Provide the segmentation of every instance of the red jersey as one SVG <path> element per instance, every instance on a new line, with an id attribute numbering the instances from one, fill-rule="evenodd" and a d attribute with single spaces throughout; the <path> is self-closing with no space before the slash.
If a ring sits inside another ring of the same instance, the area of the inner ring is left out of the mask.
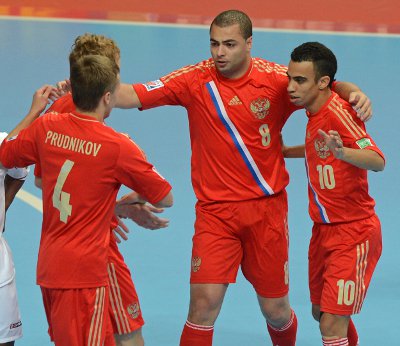
<path id="1" fill-rule="evenodd" d="M 340 133 L 344 146 L 357 149 L 374 150 L 383 157 L 382 153 L 371 138 L 366 132 L 364 123 L 359 119 L 349 103 L 341 99 L 336 93 L 332 92 L 331 96 L 324 106 L 315 114 L 307 113 L 308 119 L 306 134 L 306 163 L 309 186 L 308 190 L 309 198 L 309 212 L 313 221 L 317 223 L 327 223 L 348 222 L 366 218 L 374 214 L 374 207 L 375 203 L 368 192 L 367 170 L 358 168 L 351 164 L 335 158 L 317 132 L 319 128 L 324 131 L 335 130 Z"/>
<path id="2" fill-rule="evenodd" d="M 202 202 L 248 200 L 277 193 L 284 189 L 289 180 L 282 153 L 280 135 L 282 128 L 290 115 L 297 108 L 289 102 L 286 89 L 288 82 L 285 67 L 259 58 L 253 58 L 248 71 L 242 78 L 231 80 L 219 74 L 212 59 L 179 69 L 153 82 L 133 85 L 144 109 L 165 105 L 180 105 L 186 108 L 188 113 L 192 152 L 191 166 L 192 172 L 192 182 L 197 198 Z"/>
<path id="3" fill-rule="evenodd" d="M 143 195 L 152 203 L 157 203 L 167 195 L 171 188 L 167 181 L 159 175 L 151 164 L 146 161 L 139 147 L 130 139 L 91 117 L 76 113 L 48 114 L 36 120 L 31 126 L 20 132 L 16 139 L 3 142 L 0 151 L 0 155 L 3 165 L 7 167 L 21 167 L 35 163 L 39 163 L 43 173 L 42 178 L 44 212 L 37 272 L 37 281 L 39 285 L 50 288 L 84 288 L 104 286 L 108 284 L 107 264 L 110 240 L 110 221 L 114 211 L 116 196 L 121 184 L 125 185 Z"/>

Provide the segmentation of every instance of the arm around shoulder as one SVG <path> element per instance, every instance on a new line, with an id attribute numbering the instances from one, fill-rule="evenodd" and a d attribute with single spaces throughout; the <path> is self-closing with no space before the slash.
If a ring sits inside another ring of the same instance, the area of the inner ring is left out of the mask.
<path id="1" fill-rule="evenodd" d="M 141 103 L 137 94 L 132 84 L 129 84 L 121 83 L 116 92 L 116 96 L 117 98 L 116 103 L 116 107 L 119 108 L 124 109 L 139 108 L 141 107 Z"/>

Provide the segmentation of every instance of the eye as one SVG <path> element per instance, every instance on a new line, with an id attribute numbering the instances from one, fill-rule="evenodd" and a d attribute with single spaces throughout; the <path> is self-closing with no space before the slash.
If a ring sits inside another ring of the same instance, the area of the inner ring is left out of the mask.
<path id="1" fill-rule="evenodd" d="M 234 43 L 226 43 L 226 45 L 228 48 L 232 48 L 236 46 L 235 45 Z"/>

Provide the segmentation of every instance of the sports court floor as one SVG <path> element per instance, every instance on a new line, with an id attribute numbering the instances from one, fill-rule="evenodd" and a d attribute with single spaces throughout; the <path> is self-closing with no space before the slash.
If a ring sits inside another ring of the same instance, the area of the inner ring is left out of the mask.
<path id="1" fill-rule="evenodd" d="M 399 117 L 400 35 L 315 32 L 256 29 L 253 38 L 253 54 L 287 65 L 292 48 L 306 41 L 321 41 L 336 53 L 339 64 L 337 79 L 355 82 L 371 97 L 374 107 L 374 117 L 367 125 L 369 131 L 386 155 L 387 163 L 384 173 L 369 173 L 370 190 L 377 203 L 376 209 L 382 223 L 384 242 L 384 250 L 361 314 L 354 319 L 360 335 L 362 346 L 398 345 L 398 312 L 400 308 L 400 222 L 399 143 L 398 139 Z M 188 304 L 191 239 L 193 231 L 195 199 L 190 184 L 190 149 L 187 120 L 184 109 L 172 106 L 141 112 L 134 110 L 115 110 L 107 123 L 120 131 L 128 133 L 146 152 L 149 159 L 172 184 L 175 198 L 175 206 L 164 214 L 171 220 L 169 229 L 154 231 L 140 229 L 130 222 L 130 239 L 120 247 L 132 272 L 140 298 L 145 321 L 144 334 L 147 346 L 176 346 L 186 317 Z M 71 20 L 53 20 L 10 17 L 0 17 L 0 67 L 2 82 L 0 101 L 2 106 L 0 117 L 1 131 L 9 131 L 26 114 L 34 91 L 44 83 L 54 83 L 68 76 L 68 53 L 75 37 L 88 31 L 112 37 L 120 45 L 122 58 L 121 78 L 126 82 L 144 82 L 155 79 L 175 69 L 209 57 L 208 27 L 204 26 L 183 26 L 146 23 L 94 22 Z M 16 343 L 21 346 L 50 346 L 40 292 L 35 283 L 35 271 L 41 223 L 41 214 L 31 195 L 16 200 L 8 213 L 6 236 L 13 251 L 17 272 L 17 285 L 23 320 L 24 337 Z M 291 286 L 290 299 L 299 319 L 298 346 L 320 345 L 318 326 L 311 318 L 307 284 L 307 251 L 311 225 L 308 215 L 305 170 L 303 160 L 287 160 L 287 166 L 292 179 L 289 188 L 289 223 L 291 240 L 290 261 Z M 214 340 L 216 346 L 252 346 L 271 345 L 252 288 L 240 274 L 236 284 L 229 287 L 221 314 L 216 324 Z M 303 142 L 306 117 L 300 110 L 287 122 L 283 135 L 289 145 Z M 33 186 L 32 174 L 23 189 L 30 194 L 40 198 L 40 192 Z M 92 174 L 97 174 L 94 166 Z"/>

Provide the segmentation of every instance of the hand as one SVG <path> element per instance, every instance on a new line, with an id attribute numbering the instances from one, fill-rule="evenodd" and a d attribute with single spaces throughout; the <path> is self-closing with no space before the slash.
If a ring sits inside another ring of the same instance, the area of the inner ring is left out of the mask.
<path id="1" fill-rule="evenodd" d="M 118 201 L 115 208 L 115 213 L 120 217 L 130 219 L 140 226 L 147 229 L 154 230 L 162 228 L 168 227 L 169 223 L 169 220 L 164 218 L 160 218 L 153 213 L 163 213 L 164 209 L 155 207 L 149 204 L 121 204 L 120 205 Z"/>
<path id="2" fill-rule="evenodd" d="M 66 79 L 68 80 L 61 81 L 57 83 L 56 84 L 57 89 L 61 96 L 67 93 L 71 92 L 71 85 L 70 80 Z"/>
<path id="3" fill-rule="evenodd" d="M 328 134 L 322 130 L 320 129 L 319 128 L 318 132 L 323 138 L 325 143 L 337 159 L 342 159 L 344 154 L 344 149 L 343 142 L 338 132 L 333 130 L 328 131 Z"/>
<path id="4" fill-rule="evenodd" d="M 55 95 L 53 94 L 57 91 L 56 90 L 53 86 L 49 85 L 45 85 L 35 91 L 29 113 L 36 115 L 38 115 L 42 113 L 42 112 L 46 107 L 49 102 L 50 104 L 51 95 Z"/>
<path id="5" fill-rule="evenodd" d="M 114 229 L 113 230 L 114 236 L 117 243 L 121 243 L 121 239 L 125 240 L 124 241 L 128 240 L 127 233 L 129 233 L 129 229 L 128 228 L 120 218 L 116 215 L 115 216 L 118 221 L 118 224 L 116 228 Z"/>
<path id="6" fill-rule="evenodd" d="M 353 108 L 357 113 L 358 117 L 363 121 L 365 122 L 372 118 L 372 105 L 370 99 L 361 91 L 355 91 L 350 93 L 349 99 L 349 103 L 353 104 Z"/>

